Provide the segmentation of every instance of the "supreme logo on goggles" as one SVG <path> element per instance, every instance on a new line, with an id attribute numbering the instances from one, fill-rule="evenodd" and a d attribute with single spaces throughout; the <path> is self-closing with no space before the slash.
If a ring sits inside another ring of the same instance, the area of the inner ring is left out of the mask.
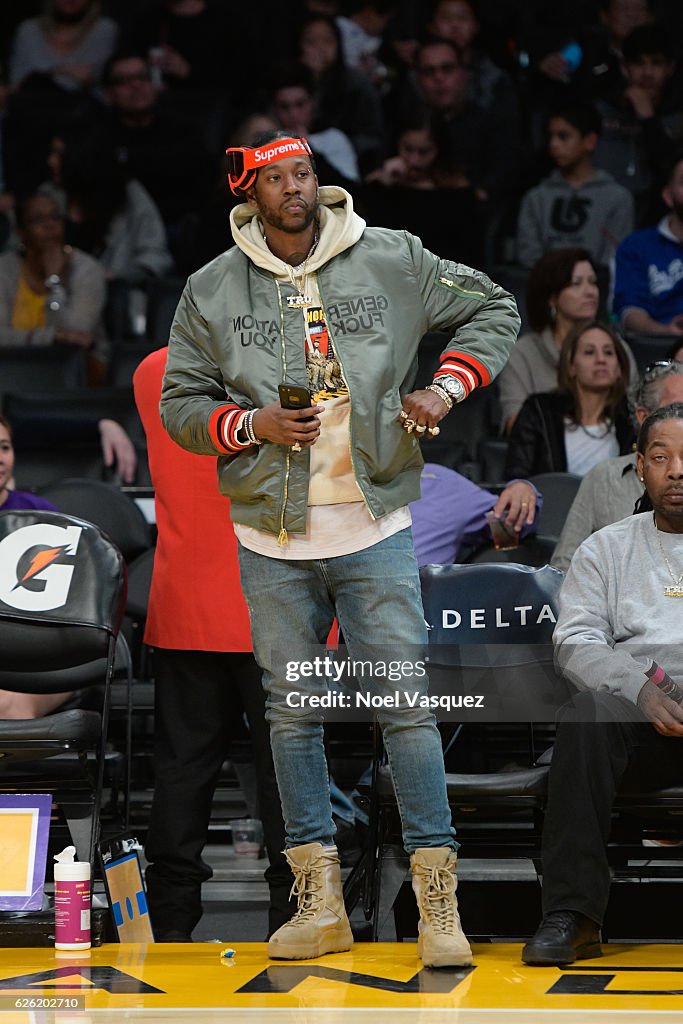
<path id="1" fill-rule="evenodd" d="M 228 181 L 231 191 L 237 195 L 240 191 L 244 191 L 254 184 L 258 170 L 262 167 L 284 158 L 300 155 L 305 157 L 312 158 L 312 152 L 308 143 L 305 138 L 283 138 L 256 148 L 238 147 L 228 148 L 226 152 L 228 167 Z"/>

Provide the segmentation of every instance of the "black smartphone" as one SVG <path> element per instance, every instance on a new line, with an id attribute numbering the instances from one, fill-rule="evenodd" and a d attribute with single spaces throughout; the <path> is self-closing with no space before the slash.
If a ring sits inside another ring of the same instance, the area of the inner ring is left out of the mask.
<path id="1" fill-rule="evenodd" d="M 280 403 L 283 408 L 290 409 L 303 409 L 311 406 L 311 395 L 309 390 L 305 387 L 297 385 L 279 384 L 278 389 Z M 314 417 L 310 417 L 301 421 L 306 423 L 306 419 L 311 419 Z"/>

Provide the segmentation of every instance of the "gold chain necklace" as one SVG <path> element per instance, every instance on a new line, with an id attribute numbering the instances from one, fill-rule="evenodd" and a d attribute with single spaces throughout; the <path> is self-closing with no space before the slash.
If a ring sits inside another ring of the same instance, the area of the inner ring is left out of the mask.
<path id="1" fill-rule="evenodd" d="M 677 577 L 670 563 L 661 541 L 659 534 L 660 532 L 657 526 L 656 518 L 656 514 L 653 512 L 653 519 L 655 527 L 657 541 L 663 558 L 673 582 L 673 586 L 667 586 L 664 590 L 664 595 L 668 597 L 683 598 L 683 571 Z"/>
<path id="2" fill-rule="evenodd" d="M 284 265 L 291 283 L 296 290 L 298 294 L 285 297 L 289 309 L 298 308 L 305 310 L 314 304 L 313 298 L 305 293 L 305 286 L 308 264 L 317 247 L 319 240 L 319 230 L 315 228 L 313 241 L 304 261 L 296 269 L 300 273 L 296 273 L 294 269 L 290 264 L 283 260 Z M 267 245 L 267 237 L 264 229 L 261 224 L 262 235 Z"/>
<path id="3" fill-rule="evenodd" d="M 302 265 L 299 265 L 300 273 L 296 273 L 294 269 L 290 264 L 286 263 L 287 272 L 292 284 L 297 290 L 298 295 L 288 296 L 286 300 L 289 308 L 301 308 L 304 310 L 311 307 L 314 303 L 313 298 L 305 293 L 305 285 L 309 260 L 315 251 L 319 240 L 319 235 L 316 229 L 312 244 Z M 296 279 L 300 276 L 300 280 Z"/>

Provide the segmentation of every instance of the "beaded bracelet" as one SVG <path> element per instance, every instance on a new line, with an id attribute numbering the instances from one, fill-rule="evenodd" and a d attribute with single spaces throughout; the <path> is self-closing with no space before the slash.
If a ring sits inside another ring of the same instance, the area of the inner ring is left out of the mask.
<path id="1" fill-rule="evenodd" d="M 244 420 L 243 425 L 244 432 L 249 442 L 254 445 L 259 445 L 263 443 L 263 441 L 256 437 L 253 426 L 253 419 L 257 410 L 249 410 Z"/>

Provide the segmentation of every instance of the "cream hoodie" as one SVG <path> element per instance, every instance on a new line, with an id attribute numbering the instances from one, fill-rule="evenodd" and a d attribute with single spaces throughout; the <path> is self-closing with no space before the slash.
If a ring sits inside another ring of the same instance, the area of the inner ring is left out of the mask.
<path id="1" fill-rule="evenodd" d="M 286 281 L 294 280 L 303 292 L 311 296 L 314 305 L 321 305 L 315 272 L 331 259 L 356 243 L 365 229 L 365 221 L 354 212 L 351 196 L 341 188 L 333 186 L 319 189 L 320 207 L 319 216 L 320 234 L 318 243 L 313 253 L 301 266 L 293 268 L 270 251 L 263 236 L 260 217 L 255 207 L 245 203 L 233 209 L 230 218 L 233 237 L 238 247 L 258 266 L 272 273 L 279 279 Z M 363 501 L 353 471 L 350 454 L 349 421 L 350 404 L 348 392 L 340 396 L 318 397 L 326 406 L 321 418 L 321 433 L 317 443 L 310 448 L 310 477 L 308 505 L 324 505 Z M 301 310 L 307 335 L 306 309 Z"/>
<path id="2" fill-rule="evenodd" d="M 366 226 L 365 221 L 354 212 L 351 194 L 336 186 L 324 186 L 319 189 L 320 208 L 319 213 L 320 235 L 318 244 L 308 263 L 308 269 L 312 274 L 334 257 L 352 246 L 360 239 Z M 286 263 L 274 255 L 268 248 L 262 234 L 260 218 L 255 207 L 245 203 L 233 208 L 230 215 L 231 231 L 236 244 L 255 264 L 279 277 L 289 278 Z"/>

